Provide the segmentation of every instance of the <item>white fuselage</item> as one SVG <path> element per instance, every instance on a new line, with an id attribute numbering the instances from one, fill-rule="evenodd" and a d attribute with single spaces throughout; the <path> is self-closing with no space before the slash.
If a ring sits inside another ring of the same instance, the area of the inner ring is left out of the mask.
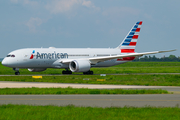
<path id="1" fill-rule="evenodd" d="M 13 51 L 7 55 L 14 55 L 14 57 L 5 57 L 3 61 L 3 64 L 6 66 L 14 68 L 69 68 L 69 66 L 70 65 L 59 62 L 62 60 L 70 59 L 73 60 L 78 60 L 91 58 L 95 57 L 112 56 L 121 55 L 121 51 L 119 49 L 115 49 L 107 48 L 109 49 L 97 48 L 28 48 L 24 49 L 21 49 Z M 91 67 L 107 67 L 117 65 L 126 62 L 130 60 L 123 60 L 111 59 L 113 60 L 109 60 L 97 63 L 98 64 L 91 65 Z M 33 52 L 34 50 L 34 54 Z"/>

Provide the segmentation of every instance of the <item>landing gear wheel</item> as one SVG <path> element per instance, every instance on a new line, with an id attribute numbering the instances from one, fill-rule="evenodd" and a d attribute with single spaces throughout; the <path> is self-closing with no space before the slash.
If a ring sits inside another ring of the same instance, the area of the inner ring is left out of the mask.
<path id="1" fill-rule="evenodd" d="M 15 72 L 15 75 L 20 75 L 20 72 Z"/>
<path id="2" fill-rule="evenodd" d="M 19 68 L 13 68 L 14 72 L 15 70 L 15 75 L 20 75 Z"/>
<path id="3" fill-rule="evenodd" d="M 63 74 L 72 74 L 72 71 L 66 70 L 67 71 L 63 70 L 62 73 Z"/>
<path id="4" fill-rule="evenodd" d="M 93 71 L 86 71 L 88 72 L 83 72 L 84 75 L 93 75 Z"/>

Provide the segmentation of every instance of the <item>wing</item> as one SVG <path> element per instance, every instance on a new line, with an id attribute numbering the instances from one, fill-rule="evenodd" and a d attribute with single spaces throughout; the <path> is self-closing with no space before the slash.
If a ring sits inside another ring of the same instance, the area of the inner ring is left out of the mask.
<path id="1" fill-rule="evenodd" d="M 133 53 L 120 55 L 112 56 L 98 57 L 87 58 L 84 60 L 89 60 L 91 64 L 95 64 L 100 62 L 108 60 L 121 58 L 128 57 L 143 56 L 143 55 L 154 54 L 168 52 L 177 51 L 175 50 L 169 50 L 167 51 L 157 51 L 149 52 L 137 53 Z M 76 59 L 64 59 L 66 60 L 62 60 L 59 62 L 63 63 L 68 64 L 72 61 Z"/>

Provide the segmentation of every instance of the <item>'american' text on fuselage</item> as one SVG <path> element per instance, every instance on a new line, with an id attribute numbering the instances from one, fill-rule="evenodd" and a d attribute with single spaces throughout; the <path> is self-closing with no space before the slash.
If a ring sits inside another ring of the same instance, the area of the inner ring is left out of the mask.
<path id="1" fill-rule="evenodd" d="M 63 59 L 68 58 L 68 54 L 66 53 L 55 53 L 57 52 L 51 53 L 41 53 L 37 52 L 36 59 Z"/>

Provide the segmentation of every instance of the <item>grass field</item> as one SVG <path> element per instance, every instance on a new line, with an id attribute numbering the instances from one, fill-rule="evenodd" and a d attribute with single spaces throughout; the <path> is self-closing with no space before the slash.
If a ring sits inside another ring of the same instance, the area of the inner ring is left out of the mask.
<path id="1" fill-rule="evenodd" d="M 93 84 L 105 84 L 124 85 L 137 85 L 156 86 L 180 86 L 180 75 L 134 75 L 128 74 L 130 75 L 109 75 L 105 76 L 95 75 L 73 75 L 55 76 L 43 76 L 43 78 L 41 79 L 35 79 L 31 77 L 33 76 L 0 76 L 0 81 L 12 81 L 31 82 L 42 82 L 61 83 L 74 83 Z M 97 79 L 105 79 L 105 81 L 97 81 Z"/>
<path id="2" fill-rule="evenodd" d="M 0 105 L 0 120 L 55 120 L 59 119 L 72 120 L 97 120 L 95 119 L 102 120 L 130 120 L 160 120 L 158 119 L 165 120 L 179 120 L 180 118 L 180 108 L 176 107 L 172 108 L 166 107 L 168 108 L 144 107 L 140 108 L 132 107 L 125 107 L 121 108 L 115 107 L 108 108 L 88 107 L 76 107 L 71 105 L 58 107 L 59 106 L 40 106 L 20 105 L 14 105 L 8 104 L 10 105 Z"/>
<path id="3" fill-rule="evenodd" d="M 94 72 L 99 74 L 105 73 L 103 74 L 112 73 L 127 73 L 123 75 L 109 75 L 102 77 L 104 76 L 96 75 L 71 75 L 55 76 L 55 74 L 61 74 L 61 70 L 57 69 L 48 69 L 47 71 L 43 72 L 38 72 L 36 73 L 27 71 L 26 69 L 21 69 L 21 74 L 53 74 L 53 76 L 45 76 L 44 75 L 42 79 L 34 79 L 30 76 L 0 76 L 0 81 L 11 81 L 32 82 L 41 82 L 62 83 L 73 83 L 94 84 L 102 84 L 123 85 L 136 85 L 157 86 L 180 86 L 180 75 L 169 75 L 171 74 L 164 75 L 150 74 L 152 75 L 141 74 L 137 75 L 131 73 L 180 73 L 180 62 L 129 62 L 127 63 L 107 68 L 93 68 Z M 0 73 L 1 75 L 10 74 L 14 74 L 14 71 L 10 68 L 0 65 Z M 97 81 L 97 79 L 105 79 L 105 81 Z M 32 94 L 27 92 L 26 92 L 28 94 Z M 12 90 L 7 90 L 10 91 Z"/>
<path id="4" fill-rule="evenodd" d="M 95 89 L 79 88 L 81 89 L 73 88 L 3 88 L 1 89 L 0 90 L 0 95 L 4 95 L 11 94 L 9 95 L 24 94 L 167 94 L 168 92 L 169 91 L 159 89 L 155 90 L 149 90 L 151 89 L 147 90 L 144 89 L 140 90 L 132 90 L 116 89 Z"/>
<path id="5" fill-rule="evenodd" d="M 101 68 L 94 68 L 90 69 L 94 71 L 94 74 L 103 74 L 120 73 L 180 73 L 180 62 L 128 62 L 123 64 L 111 67 Z M 54 75 L 61 74 L 63 69 L 47 69 L 46 71 L 40 72 L 30 72 L 26 69 L 20 69 L 20 71 L 21 75 L 28 74 L 28 75 L 41 74 L 50 74 Z M 15 72 L 10 68 L 6 67 L 1 64 L 0 65 L 0 75 L 14 75 Z M 81 73 L 72 73 L 75 74 L 83 74 Z"/>
<path id="6" fill-rule="evenodd" d="M 95 74 L 99 74 L 118 73 L 126 73 L 123 75 L 108 75 L 104 77 L 103 77 L 99 75 L 71 75 L 55 76 L 61 74 L 62 69 L 49 69 L 43 72 L 30 72 L 26 69 L 24 69 L 20 70 L 21 74 L 31 75 L 46 74 L 52 74 L 53 76 L 45 76 L 44 75 L 42 79 L 34 79 L 30 76 L 0 76 L 0 81 L 12 81 L 33 82 L 43 82 L 64 83 L 75 83 L 96 84 L 106 84 L 127 85 L 140 85 L 167 86 L 180 86 L 180 76 L 179 74 L 175 75 L 168 75 L 170 74 L 164 75 L 159 75 L 153 74 L 149 75 L 141 74 L 137 75 L 132 73 L 180 73 L 180 62 L 128 62 L 128 63 L 106 68 L 92 68 Z M 10 75 L 14 75 L 14 71 L 10 68 L 0 65 L 0 73 L 1 75 L 5 75 L 9 74 Z M 105 79 L 105 81 L 97 81 L 97 79 Z M 79 73 L 77 74 L 81 74 L 83 73 Z"/>

